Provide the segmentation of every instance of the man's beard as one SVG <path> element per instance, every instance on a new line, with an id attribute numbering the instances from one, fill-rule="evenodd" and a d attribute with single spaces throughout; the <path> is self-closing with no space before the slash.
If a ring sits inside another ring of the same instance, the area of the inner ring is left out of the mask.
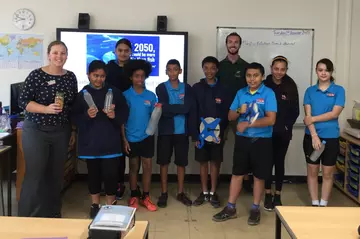
<path id="1" fill-rule="evenodd" d="M 238 55 L 239 49 L 237 49 L 234 53 L 229 50 L 231 49 L 227 48 L 228 54 L 233 55 Z"/>

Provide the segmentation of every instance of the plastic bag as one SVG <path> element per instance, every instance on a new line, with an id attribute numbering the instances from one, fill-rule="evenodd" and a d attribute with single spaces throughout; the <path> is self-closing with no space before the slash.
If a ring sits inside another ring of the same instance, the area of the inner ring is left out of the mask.
<path id="1" fill-rule="evenodd" d="M 10 119 L 8 115 L 0 115 L 0 132 L 7 132 L 11 130 L 11 124 Z"/>
<path id="2" fill-rule="evenodd" d="M 360 121 L 360 100 L 354 100 L 354 105 L 352 109 L 352 119 L 358 121 Z"/>

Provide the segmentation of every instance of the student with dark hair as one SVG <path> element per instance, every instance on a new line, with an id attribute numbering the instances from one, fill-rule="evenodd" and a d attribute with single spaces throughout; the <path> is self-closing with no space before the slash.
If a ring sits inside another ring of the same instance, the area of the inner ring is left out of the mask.
<path id="1" fill-rule="evenodd" d="M 248 225 L 256 225 L 260 223 L 260 203 L 264 189 L 264 181 L 268 178 L 271 173 L 272 163 L 272 129 L 276 119 L 277 106 L 274 92 L 263 84 L 264 74 L 264 67 L 258 63 L 251 63 L 246 69 L 245 73 L 248 86 L 239 90 L 231 106 L 228 116 L 229 120 L 238 120 L 233 159 L 233 169 L 228 202 L 226 207 L 220 212 L 213 216 L 213 221 L 223 221 L 237 217 L 236 212 L 236 201 L 241 190 L 244 176 L 248 174 L 251 170 L 254 176 L 253 202 L 248 220 Z M 247 119 L 248 113 L 246 108 L 252 109 L 251 105 L 256 103 L 258 110 L 258 116 L 256 120 L 252 122 Z"/>
<path id="2" fill-rule="evenodd" d="M 151 115 L 156 103 L 156 95 L 144 87 L 146 78 L 148 78 L 152 70 L 152 64 L 144 60 L 131 60 L 126 66 L 126 70 L 132 82 L 132 87 L 125 91 L 124 94 L 130 109 L 130 114 L 128 120 L 125 125 L 122 126 L 122 132 L 125 152 L 129 158 L 129 176 L 131 195 L 129 202 L 130 207 L 138 208 L 139 198 L 142 205 L 150 211 L 156 211 L 157 209 L 156 205 L 150 200 L 150 189 L 152 170 L 152 159 L 154 155 L 154 136 L 150 136 L 146 134 L 146 129 L 150 119 Z M 142 176 L 143 186 L 143 193 L 141 196 L 137 187 L 137 181 L 140 163 L 142 163 L 143 172 Z"/>
<path id="3" fill-rule="evenodd" d="M 126 38 L 122 38 L 116 42 L 115 49 L 115 53 L 116 59 L 112 60 L 107 63 L 107 68 L 106 72 L 107 74 L 106 78 L 106 82 L 120 90 L 121 92 L 125 92 L 127 90 L 131 87 L 132 83 L 127 73 L 124 69 L 125 65 L 130 61 L 130 57 L 132 52 L 132 45 L 130 41 Z M 119 172 L 119 183 L 117 193 L 116 195 L 117 199 L 122 199 L 125 191 L 125 187 L 124 182 L 126 163 L 125 156 L 120 157 Z"/>
<path id="4" fill-rule="evenodd" d="M 64 162 L 67 157 L 69 145 L 74 145 L 75 141 L 75 129 L 71 133 L 70 111 L 78 92 L 77 79 L 73 72 L 64 69 L 68 54 L 66 45 L 60 41 L 53 41 L 48 46 L 47 52 L 49 64 L 40 68 L 31 71 L 27 77 L 19 97 L 19 106 L 26 111 L 25 118 L 22 130 L 22 143 L 26 170 L 22 184 L 18 209 L 18 216 L 25 217 L 61 217 L 61 197 L 60 195 L 64 178 Z M 59 101 L 55 101 L 57 93 L 62 93 L 64 97 Z"/>
<path id="5" fill-rule="evenodd" d="M 317 84 L 308 88 L 305 93 L 304 100 L 305 115 L 304 122 L 306 126 L 303 147 L 307 164 L 307 178 L 308 186 L 313 206 L 327 206 L 333 185 L 333 175 L 338 154 L 339 154 L 339 137 L 340 135 L 338 118 L 342 111 L 345 105 L 345 91 L 342 86 L 335 84 L 334 79 L 332 75 L 334 70 L 333 64 L 330 60 L 325 58 L 318 61 L 316 65 L 316 72 L 318 79 Z M 316 161 L 311 161 L 310 156 L 314 150 L 319 150 L 322 144 L 322 140 L 326 142 L 324 151 Z M 318 195 L 318 176 L 321 162 L 322 168 L 322 190 L 320 203 Z"/>
<path id="6" fill-rule="evenodd" d="M 210 56 L 203 58 L 202 67 L 205 77 L 193 86 L 193 90 L 195 98 L 196 112 L 195 121 L 190 123 L 194 124 L 199 136 L 196 142 L 195 153 L 195 160 L 200 163 L 200 168 L 201 192 L 198 198 L 193 203 L 194 206 L 199 206 L 208 200 L 214 208 L 220 207 L 220 201 L 216 192 L 217 180 L 221 163 L 223 159 L 223 138 L 225 129 L 228 124 L 227 116 L 231 101 L 225 89 L 216 77 L 219 65 L 219 61 L 215 57 Z M 208 177 L 209 166 L 210 164 L 211 188 L 209 192 L 208 190 L 207 181 Z M 215 122 L 211 129 L 207 129 L 207 123 L 212 123 L 220 120 L 219 124 Z M 202 136 L 200 130 L 201 125 L 203 124 L 206 135 Z M 217 138 L 216 135 L 219 131 L 219 135 Z M 211 143 L 207 141 L 211 139 Z"/>
<path id="7" fill-rule="evenodd" d="M 106 204 L 111 205 L 117 204 L 115 197 L 118 181 L 118 170 L 120 158 L 123 154 L 121 148 L 121 125 L 126 122 L 129 112 L 125 99 L 119 90 L 104 83 L 106 75 L 106 66 L 104 62 L 99 60 L 95 60 L 90 63 L 88 71 L 88 76 L 90 84 L 84 87 L 78 95 L 72 112 L 72 116 L 78 129 L 78 158 L 86 160 L 88 171 L 88 187 L 91 195 L 92 205 L 90 211 L 90 218 L 94 218 L 100 209 L 100 194 L 102 181 L 104 181 L 106 197 Z M 110 110 L 105 110 L 104 102 L 108 91 L 113 91 L 113 101 Z M 96 107 L 89 107 L 84 98 L 84 91 L 87 91 L 93 98 Z"/>
<path id="8" fill-rule="evenodd" d="M 235 98 L 237 91 L 247 86 L 245 75 L 245 69 L 249 63 L 240 57 L 239 52 L 242 43 L 242 39 L 240 35 L 236 32 L 232 32 L 226 37 L 225 41 L 227 52 L 227 56 L 220 62 L 219 66 L 219 70 L 217 74 L 217 78 L 221 81 L 222 85 L 225 87 L 228 94 L 231 99 L 231 102 Z M 227 140 L 227 135 L 230 129 L 236 136 L 236 122 L 229 122 L 229 125 L 226 130 L 224 134 L 224 140 Z M 248 175 L 245 175 L 243 185 L 244 189 L 248 192 L 252 192 L 251 182 Z"/>
<path id="9" fill-rule="evenodd" d="M 299 115 L 299 99 L 297 85 L 291 77 L 287 75 L 288 65 L 288 61 L 286 57 L 282 56 L 277 56 L 272 60 L 271 67 L 271 74 L 267 76 L 264 82 L 264 85 L 272 89 L 275 93 L 278 111 L 277 112 L 275 125 L 273 127 L 273 133 L 272 137 L 273 141 L 273 163 L 275 167 L 275 193 L 273 197 L 271 190 L 272 178 L 267 179 L 265 183 L 265 194 L 264 209 L 270 211 L 276 206 L 281 206 L 282 204 L 280 195 L 281 195 L 283 180 L 285 172 L 285 158 L 292 135 L 292 129 Z"/>
<path id="10" fill-rule="evenodd" d="M 166 72 L 169 78 L 169 80 L 158 85 L 156 89 L 156 93 L 158 97 L 158 101 L 162 104 L 162 115 L 159 122 L 158 127 L 157 154 L 157 162 L 160 166 L 161 185 L 162 191 L 157 204 L 160 207 L 167 207 L 168 191 L 167 184 L 168 166 L 171 161 L 173 151 L 175 151 L 175 163 L 177 167 L 178 185 L 177 200 L 187 206 L 192 205 L 192 202 L 184 192 L 184 186 L 185 168 L 188 164 L 189 136 L 190 135 L 194 137 L 190 124 L 188 120 L 193 102 L 193 96 L 191 86 L 185 83 L 179 82 L 179 76 L 182 72 L 182 71 L 179 61 L 175 59 L 170 59 L 166 65 Z"/>

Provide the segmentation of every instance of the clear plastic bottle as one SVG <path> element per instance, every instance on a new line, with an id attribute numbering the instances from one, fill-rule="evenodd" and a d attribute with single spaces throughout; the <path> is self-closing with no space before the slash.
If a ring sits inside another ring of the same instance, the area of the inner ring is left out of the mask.
<path id="1" fill-rule="evenodd" d="M 94 107 L 97 111 L 97 108 L 90 93 L 85 89 L 83 91 L 84 98 L 87 103 L 89 107 L 89 108 Z"/>
<path id="2" fill-rule="evenodd" d="M 325 149 L 326 141 L 323 140 L 321 146 L 319 150 L 314 150 L 311 154 L 309 158 L 310 160 L 314 162 L 320 157 L 324 150 Z"/>
<path id="3" fill-rule="evenodd" d="M 113 93 L 111 87 L 110 90 L 109 88 L 105 98 L 104 107 L 105 112 L 108 112 L 111 108 L 111 107 L 113 100 Z"/>
<path id="4" fill-rule="evenodd" d="M 158 123 L 162 113 L 162 105 L 160 104 L 156 104 L 154 109 L 151 115 L 151 117 L 149 121 L 148 125 L 146 129 L 146 134 L 149 135 L 154 135 L 158 125 Z"/>

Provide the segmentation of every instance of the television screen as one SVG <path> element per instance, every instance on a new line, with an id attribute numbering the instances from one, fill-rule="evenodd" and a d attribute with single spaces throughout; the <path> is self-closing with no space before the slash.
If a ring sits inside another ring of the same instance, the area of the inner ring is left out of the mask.
<path id="1" fill-rule="evenodd" d="M 111 60 L 115 59 L 115 45 L 117 41 L 123 38 L 129 39 L 132 44 L 132 50 L 131 59 L 143 59 L 148 61 L 152 64 L 153 70 L 150 76 L 145 82 L 147 89 L 155 92 L 155 88 L 161 83 L 168 80 L 166 73 L 166 62 L 171 59 L 178 59 L 184 72 L 179 77 L 179 81 L 186 82 L 187 68 L 187 40 L 188 36 L 187 32 L 160 32 L 108 30 L 93 30 L 71 29 L 57 28 L 57 39 L 62 41 L 68 46 L 68 58 L 64 67 L 69 70 L 74 72 L 78 79 L 78 86 L 80 91 L 89 82 L 87 76 L 87 69 L 90 62 L 97 59 L 102 60 L 106 63 Z"/>

